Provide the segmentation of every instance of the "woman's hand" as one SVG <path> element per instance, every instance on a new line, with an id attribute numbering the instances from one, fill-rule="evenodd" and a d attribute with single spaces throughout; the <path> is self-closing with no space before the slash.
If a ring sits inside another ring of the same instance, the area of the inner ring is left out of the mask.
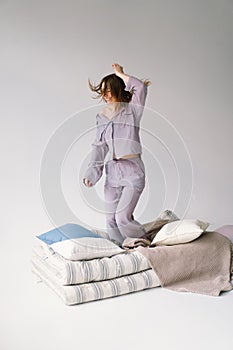
<path id="1" fill-rule="evenodd" d="M 113 64 L 112 65 L 113 69 L 115 74 L 122 79 L 123 79 L 123 80 L 125 83 L 126 85 L 129 79 L 129 75 L 125 74 L 123 70 L 123 67 L 116 63 L 115 63 Z"/>
<path id="2" fill-rule="evenodd" d="M 116 75 L 118 73 L 124 74 L 123 69 L 123 67 L 116 63 L 112 64 L 113 69 Z"/>
<path id="3" fill-rule="evenodd" d="M 86 186 L 88 187 L 92 187 L 93 186 L 91 182 L 90 182 L 86 177 L 83 181 Z"/>

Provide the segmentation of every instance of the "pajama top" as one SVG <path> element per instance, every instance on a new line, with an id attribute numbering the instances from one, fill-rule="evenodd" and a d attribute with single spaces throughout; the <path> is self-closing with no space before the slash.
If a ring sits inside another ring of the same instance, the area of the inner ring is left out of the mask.
<path id="1" fill-rule="evenodd" d="M 139 133 L 141 119 L 147 93 L 147 87 L 142 81 L 132 76 L 130 76 L 125 88 L 125 90 L 130 91 L 133 93 L 131 101 L 128 103 L 121 103 L 121 109 L 110 119 L 103 114 L 99 113 L 96 116 L 96 136 L 94 141 L 92 144 L 92 149 L 91 158 L 86 172 L 83 179 L 87 178 L 94 186 L 102 176 L 106 155 L 109 154 L 109 160 L 118 159 L 129 154 L 141 154 L 142 150 Z"/>

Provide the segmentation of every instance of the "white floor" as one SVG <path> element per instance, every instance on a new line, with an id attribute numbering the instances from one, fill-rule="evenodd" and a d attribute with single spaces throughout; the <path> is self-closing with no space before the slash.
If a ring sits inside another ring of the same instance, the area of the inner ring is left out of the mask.
<path id="1" fill-rule="evenodd" d="M 32 350 L 42 349 L 58 350 L 67 348 L 102 349 L 140 349 L 149 347 L 165 349 L 218 349 L 223 347 L 232 348 L 233 300 L 233 292 L 226 292 L 217 297 L 210 297 L 201 295 L 185 293 L 178 293 L 160 288 L 153 289 L 123 296 L 74 306 L 65 306 L 57 295 L 45 285 L 37 280 L 31 272 L 30 267 L 31 243 L 22 242 L 19 235 L 15 242 L 8 240 L 1 247 L 2 270 L 1 307 L 1 318 L 0 329 L 2 350 L 13 350 L 17 349 Z"/>

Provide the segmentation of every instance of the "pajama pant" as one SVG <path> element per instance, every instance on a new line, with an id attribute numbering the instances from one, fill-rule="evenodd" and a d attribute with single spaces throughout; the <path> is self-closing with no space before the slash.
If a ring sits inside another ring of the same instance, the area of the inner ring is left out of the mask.
<path id="1" fill-rule="evenodd" d="M 112 160 L 108 161 L 105 165 L 106 179 L 104 187 L 105 202 L 106 222 L 107 231 L 110 239 L 112 239 L 122 243 L 126 237 L 131 237 L 138 238 L 143 236 L 146 232 L 140 223 L 133 218 L 133 213 L 142 192 L 145 186 L 145 169 L 144 164 L 140 156 L 136 158 Z"/>

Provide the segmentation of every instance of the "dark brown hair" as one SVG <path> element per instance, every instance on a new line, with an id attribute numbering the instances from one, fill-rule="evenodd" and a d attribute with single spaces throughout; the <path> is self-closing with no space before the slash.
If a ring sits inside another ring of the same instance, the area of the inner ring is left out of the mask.
<path id="1" fill-rule="evenodd" d="M 90 89 L 97 94 L 97 96 L 93 98 L 96 98 L 102 97 L 107 91 L 108 90 L 110 90 L 112 95 L 116 98 L 118 102 L 130 102 L 130 101 L 132 97 L 132 93 L 128 91 L 125 90 L 125 84 L 123 80 L 114 73 L 104 77 L 99 84 L 95 85 L 90 82 L 90 78 L 88 81 Z"/>

